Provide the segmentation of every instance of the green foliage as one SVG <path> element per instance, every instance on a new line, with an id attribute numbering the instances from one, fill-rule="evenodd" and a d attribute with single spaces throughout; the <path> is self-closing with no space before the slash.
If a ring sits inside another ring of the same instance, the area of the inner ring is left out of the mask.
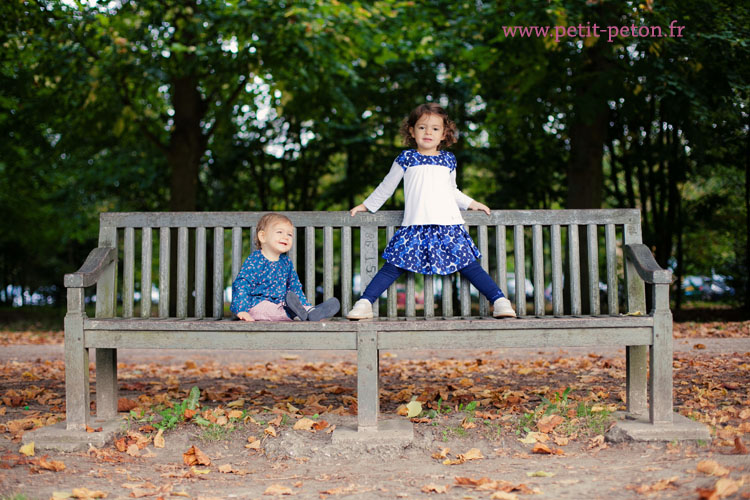
<path id="1" fill-rule="evenodd" d="M 200 392 L 199 387 L 195 386 L 190 389 L 188 396 L 181 402 L 177 404 L 167 405 L 160 405 L 154 408 L 148 413 L 144 409 L 140 413 L 133 410 L 130 411 L 130 417 L 138 422 L 143 422 L 151 424 L 154 428 L 159 429 L 169 430 L 174 428 L 181 423 L 185 421 L 185 410 L 196 410 L 199 404 Z M 211 423 L 198 415 L 194 420 L 200 425 L 210 425 Z"/>

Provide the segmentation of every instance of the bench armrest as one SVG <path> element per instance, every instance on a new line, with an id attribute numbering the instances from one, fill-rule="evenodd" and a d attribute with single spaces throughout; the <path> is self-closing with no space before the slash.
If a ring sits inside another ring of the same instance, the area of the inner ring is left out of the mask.
<path id="1" fill-rule="evenodd" d="M 95 284 L 106 268 L 116 259 L 117 251 L 115 248 L 107 247 L 98 247 L 91 251 L 86 260 L 79 270 L 74 273 L 64 275 L 64 286 L 68 288 L 79 288 L 88 287 Z"/>
<path id="2" fill-rule="evenodd" d="M 646 245 L 642 244 L 627 244 L 625 248 L 627 258 L 632 261 L 639 276 L 646 282 L 652 284 L 671 284 L 672 280 L 672 274 L 670 270 L 661 268 L 654 258 L 652 253 Z"/>

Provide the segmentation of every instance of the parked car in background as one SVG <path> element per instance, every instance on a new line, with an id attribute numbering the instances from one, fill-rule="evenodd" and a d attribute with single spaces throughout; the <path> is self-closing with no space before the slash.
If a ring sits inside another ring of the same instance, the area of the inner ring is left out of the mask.
<path id="1" fill-rule="evenodd" d="M 734 296 L 735 290 L 727 284 L 728 279 L 726 276 L 713 274 L 711 277 L 707 276 L 689 275 L 682 278 L 681 289 L 684 296 L 690 298 L 695 298 L 703 300 L 720 300 Z"/>

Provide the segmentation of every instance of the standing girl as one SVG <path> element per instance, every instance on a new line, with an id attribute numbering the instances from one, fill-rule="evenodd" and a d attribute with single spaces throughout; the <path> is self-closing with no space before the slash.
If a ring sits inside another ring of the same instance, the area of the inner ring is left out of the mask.
<path id="1" fill-rule="evenodd" d="M 456 160 L 453 154 L 444 150 L 456 142 L 457 130 L 454 122 L 449 119 L 445 110 L 434 102 L 416 107 L 403 123 L 400 132 L 406 145 L 416 149 L 405 149 L 395 160 L 389 173 L 371 195 L 361 204 L 350 210 L 351 216 L 366 211 L 376 212 L 393 193 L 403 178 L 404 182 L 405 208 L 403 222 L 382 254 L 387 263 L 376 274 L 352 309 L 346 316 L 350 319 L 368 319 L 373 317 L 372 303 L 406 270 L 419 273 L 447 275 L 457 271 L 493 303 L 493 317 L 516 317 L 508 299 L 478 262 L 481 255 L 464 226 L 461 209 L 481 210 L 489 215 L 490 209 L 461 192 L 456 185 Z"/>

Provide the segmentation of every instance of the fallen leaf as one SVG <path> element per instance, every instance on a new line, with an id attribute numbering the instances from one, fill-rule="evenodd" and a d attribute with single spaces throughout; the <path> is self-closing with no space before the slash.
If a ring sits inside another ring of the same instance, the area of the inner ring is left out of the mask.
<path id="1" fill-rule="evenodd" d="M 273 437 L 277 437 L 277 433 L 274 427 L 270 425 L 264 430 L 264 432 L 265 434 L 270 435 Z"/>
<path id="2" fill-rule="evenodd" d="M 408 412 L 406 417 L 411 418 L 418 416 L 422 411 L 422 404 L 418 401 L 414 400 L 406 405 Z"/>
<path id="3" fill-rule="evenodd" d="M 698 463 L 696 467 L 697 471 L 705 474 L 717 476 L 727 476 L 730 472 L 728 469 L 723 467 L 713 460 L 703 460 Z"/>
<path id="4" fill-rule="evenodd" d="M 421 491 L 424 493 L 446 493 L 450 486 L 448 485 L 438 485 L 432 483 L 422 486 Z"/>
<path id="5" fill-rule="evenodd" d="M 232 472 L 232 468 L 231 464 L 224 464 L 218 467 L 218 471 L 222 473 L 230 473 Z"/>
<path id="6" fill-rule="evenodd" d="M 734 449 L 729 453 L 734 454 L 738 454 L 745 455 L 749 454 L 748 449 L 744 444 L 739 436 L 736 436 L 734 440 Z"/>
<path id="7" fill-rule="evenodd" d="M 85 500 L 89 499 L 102 498 L 106 498 L 108 493 L 98 490 L 94 491 L 84 487 L 80 488 L 73 488 L 72 493 L 72 497 Z"/>
<path id="8" fill-rule="evenodd" d="M 154 447 L 157 448 L 164 448 L 165 446 L 165 440 L 163 436 L 163 429 L 159 429 L 157 433 L 154 438 Z"/>
<path id="9" fill-rule="evenodd" d="M 716 482 L 714 487 L 719 498 L 724 498 L 732 495 L 738 491 L 740 486 L 742 485 L 742 481 L 736 481 L 729 478 L 721 478 Z"/>
<path id="10" fill-rule="evenodd" d="M 546 434 L 538 432 L 530 432 L 523 438 L 518 438 L 519 441 L 525 444 L 533 444 L 537 442 L 545 442 L 549 440 L 549 436 Z"/>
<path id="11" fill-rule="evenodd" d="M 329 424 L 328 423 L 327 421 L 323 420 L 320 421 L 313 424 L 313 430 L 316 431 L 322 430 L 327 428 Z"/>
<path id="12" fill-rule="evenodd" d="M 292 489 L 288 487 L 282 485 L 276 484 L 272 484 L 264 491 L 264 495 L 280 496 L 285 495 L 295 495 Z"/>
<path id="13" fill-rule="evenodd" d="M 478 448 L 472 448 L 463 454 L 459 454 L 457 458 L 468 461 L 471 460 L 476 460 L 485 458 L 481 452 Z"/>
<path id="14" fill-rule="evenodd" d="M 407 416 L 409 412 L 409 411 L 406 405 L 404 404 L 403 404 L 399 406 L 396 411 L 397 415 L 402 416 Z"/>
<path id="15" fill-rule="evenodd" d="M 55 472 L 59 472 L 65 470 L 65 466 L 63 462 L 51 460 L 47 461 L 48 455 L 41 456 L 36 462 L 38 466 L 44 469 L 49 470 Z"/>
<path id="16" fill-rule="evenodd" d="M 20 453 L 28 457 L 30 456 L 34 456 L 35 450 L 35 442 L 32 441 L 22 446 L 19 450 Z"/>
<path id="17" fill-rule="evenodd" d="M 187 451 L 183 455 L 183 460 L 186 466 L 191 466 L 198 464 L 207 466 L 211 464 L 211 461 L 207 455 L 200 450 L 194 445 Z"/>
<path id="18" fill-rule="evenodd" d="M 129 445 L 126 451 L 127 454 L 131 456 L 136 457 L 140 456 L 140 449 L 137 444 L 134 443 Z"/>
<path id="19" fill-rule="evenodd" d="M 537 427 L 539 431 L 546 434 L 550 432 L 558 425 L 559 425 L 565 421 L 564 418 L 559 415 L 548 415 L 541 418 L 537 423 Z"/>
<path id="20" fill-rule="evenodd" d="M 431 457 L 438 460 L 442 460 L 448 457 L 448 454 L 450 450 L 450 448 L 441 448 L 439 452 L 436 452 L 431 455 Z"/>
<path id="21" fill-rule="evenodd" d="M 495 491 L 490 498 L 492 500 L 518 500 L 518 496 L 516 494 L 503 491 Z"/>
<path id="22" fill-rule="evenodd" d="M 555 473 L 543 471 L 536 471 L 534 472 L 528 472 L 526 473 L 528 477 L 554 477 Z"/>
<path id="23" fill-rule="evenodd" d="M 694 344 L 693 348 L 697 350 L 702 350 L 706 349 L 706 346 L 704 344 L 700 343 L 695 343 L 697 344 Z"/>
<path id="24" fill-rule="evenodd" d="M 123 397 L 118 399 L 118 412 L 128 412 L 138 407 L 138 403 L 132 400 Z"/>
<path id="25" fill-rule="evenodd" d="M 563 450 L 559 449 L 553 449 L 546 445 L 542 443 L 536 443 L 532 449 L 532 453 L 539 454 L 547 454 L 562 455 L 564 454 Z"/>
<path id="26" fill-rule="evenodd" d="M 294 430 L 301 430 L 310 431 L 315 423 L 314 421 L 306 417 L 304 417 L 296 422 L 293 427 Z"/>

